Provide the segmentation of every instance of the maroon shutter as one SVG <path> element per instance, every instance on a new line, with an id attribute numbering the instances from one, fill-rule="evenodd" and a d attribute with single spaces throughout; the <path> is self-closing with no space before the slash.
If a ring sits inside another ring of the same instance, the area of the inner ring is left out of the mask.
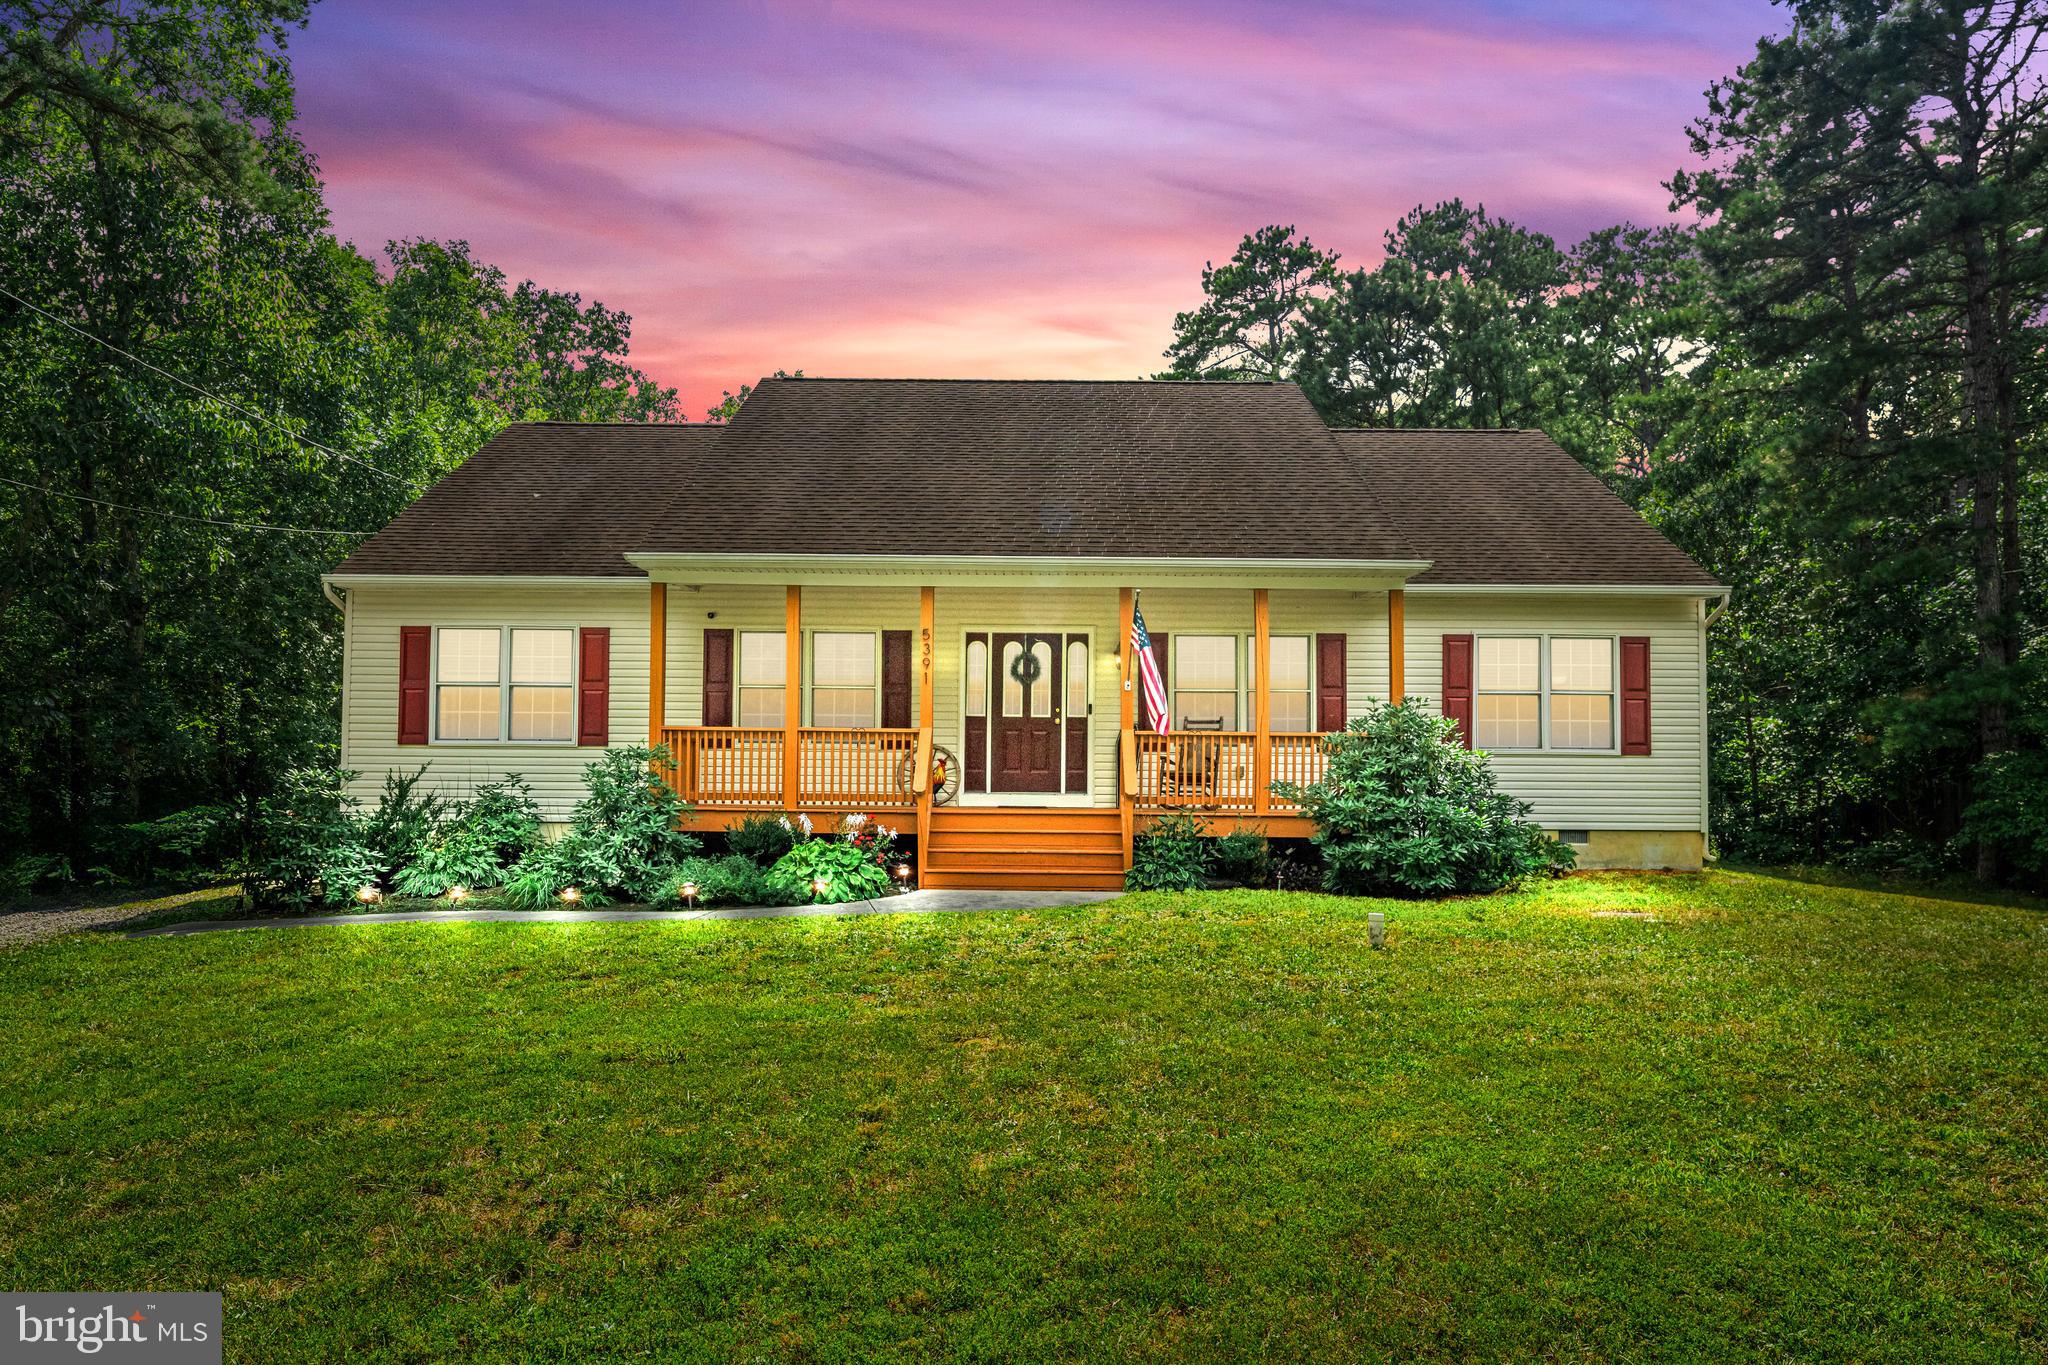
<path id="1" fill-rule="evenodd" d="M 1442 713 L 1458 723 L 1460 739 L 1464 749 L 1473 748 L 1473 671 L 1474 637 L 1470 634 L 1442 636 Z"/>
<path id="2" fill-rule="evenodd" d="M 431 628 L 423 626 L 405 626 L 400 629 L 398 731 L 398 743 L 402 745 L 426 745 L 429 741 L 429 679 L 431 644 Z"/>
<path id="3" fill-rule="evenodd" d="M 1347 724 L 1348 692 L 1347 675 L 1348 655 L 1346 634 L 1325 634 L 1316 636 L 1317 730 L 1324 732 L 1342 731 Z"/>
<path id="4" fill-rule="evenodd" d="M 965 790 L 978 793 L 988 791 L 987 767 L 988 695 L 986 682 L 983 695 L 980 699 L 982 714 L 965 716 L 963 728 L 963 738 L 965 746 Z M 987 650 L 989 642 L 988 634 L 972 634 L 967 636 L 963 646 L 963 672 L 965 667 L 965 647 L 979 641 Z M 972 702 L 977 699 L 969 698 L 970 710 Z"/>
<path id="5" fill-rule="evenodd" d="M 609 628 L 584 628 L 580 630 L 577 745 L 602 747 L 608 745 L 609 695 Z"/>
<path id="6" fill-rule="evenodd" d="M 1152 650 L 1159 670 L 1162 686 L 1167 689 L 1168 706 L 1171 706 L 1170 676 L 1168 672 L 1168 637 L 1165 633 L 1148 632 Z M 1138 694 L 1136 701 L 1137 730 L 1142 732 L 1153 731 L 1157 727 L 1152 723 L 1144 697 L 1142 680 L 1138 678 L 1134 666 L 1132 683 Z"/>
<path id="7" fill-rule="evenodd" d="M 882 704 L 881 725 L 886 728 L 910 728 L 912 724 L 912 632 L 904 630 L 882 632 Z"/>
<path id="8" fill-rule="evenodd" d="M 1648 637 L 1620 637 L 1621 751 L 1624 755 L 1647 755 L 1651 754 L 1650 641 Z"/>
<path id="9" fill-rule="evenodd" d="M 729 726 L 733 724 L 734 630 L 724 629 L 704 629 L 703 638 L 701 726 Z"/>

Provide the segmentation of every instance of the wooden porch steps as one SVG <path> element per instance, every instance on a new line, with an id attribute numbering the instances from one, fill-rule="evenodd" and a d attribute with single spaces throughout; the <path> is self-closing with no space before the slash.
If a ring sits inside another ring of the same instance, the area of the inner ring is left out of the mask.
<path id="1" fill-rule="evenodd" d="M 1119 812 L 1091 809 L 942 807 L 934 810 L 922 886 L 932 889 L 1011 889 L 1116 890 L 1125 884 Z"/>

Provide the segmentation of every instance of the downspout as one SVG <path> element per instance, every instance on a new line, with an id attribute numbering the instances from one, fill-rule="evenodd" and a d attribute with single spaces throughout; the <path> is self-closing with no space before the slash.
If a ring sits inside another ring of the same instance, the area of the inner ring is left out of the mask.
<path id="1" fill-rule="evenodd" d="M 1703 617 L 1703 627 L 1709 629 L 1720 616 L 1726 611 L 1732 596 L 1731 592 L 1723 592 L 1720 597 L 1718 603 Z"/>
<path id="2" fill-rule="evenodd" d="M 334 585 L 323 577 L 321 586 L 323 594 L 336 610 L 346 615 L 346 604 Z"/>

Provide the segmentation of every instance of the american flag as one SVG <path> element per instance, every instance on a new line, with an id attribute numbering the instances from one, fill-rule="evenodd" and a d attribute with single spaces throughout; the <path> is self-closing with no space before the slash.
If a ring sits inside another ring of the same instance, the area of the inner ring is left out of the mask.
<path id="1" fill-rule="evenodd" d="M 1133 645 L 1137 656 L 1137 668 L 1146 711 L 1154 729 L 1162 734 L 1171 731 L 1171 722 L 1164 682 L 1140 608 L 1134 601 L 1132 624 Z"/>

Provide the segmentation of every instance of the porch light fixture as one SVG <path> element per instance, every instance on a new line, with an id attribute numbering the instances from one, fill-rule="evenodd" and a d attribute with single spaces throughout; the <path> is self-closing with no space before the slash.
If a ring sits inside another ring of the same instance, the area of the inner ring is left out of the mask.
<path id="1" fill-rule="evenodd" d="M 560 893 L 560 899 L 567 903 L 576 903 L 580 898 L 580 889 L 574 886 L 569 886 L 562 889 Z"/>
<path id="2" fill-rule="evenodd" d="M 381 893 L 374 885 L 364 885 L 357 890 L 356 899 L 360 902 L 367 904 L 377 902 L 381 897 Z"/>
<path id="3" fill-rule="evenodd" d="M 468 888 L 460 885 L 450 887 L 447 894 L 450 900 L 454 902 L 459 902 L 467 898 L 470 893 Z"/>

